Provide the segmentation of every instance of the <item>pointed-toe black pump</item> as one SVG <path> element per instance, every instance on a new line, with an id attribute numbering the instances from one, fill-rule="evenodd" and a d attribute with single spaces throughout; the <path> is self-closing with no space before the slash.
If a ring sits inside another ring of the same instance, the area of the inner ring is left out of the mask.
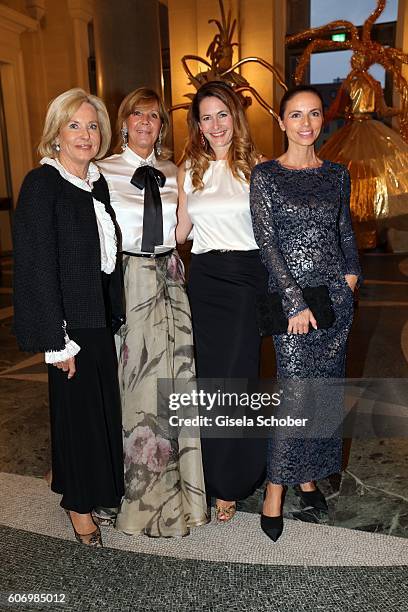
<path id="1" fill-rule="evenodd" d="M 283 531 L 283 515 L 275 517 L 271 517 L 261 514 L 261 519 L 260 523 L 262 531 L 271 539 L 275 542 L 279 539 Z"/>
<path id="2" fill-rule="evenodd" d="M 262 531 L 271 539 L 275 542 L 278 540 L 282 533 L 284 524 L 283 521 L 283 510 L 282 512 L 284 497 L 287 487 L 283 485 L 281 508 L 281 513 L 279 516 L 273 517 L 268 516 L 261 513 L 261 517 L 260 524 Z M 266 486 L 265 488 L 263 497 L 264 501 L 266 497 Z"/>
<path id="3" fill-rule="evenodd" d="M 316 484 L 316 489 L 312 491 L 303 491 L 298 485 L 297 490 L 299 495 L 305 508 L 307 507 L 311 507 L 324 513 L 328 513 L 328 507 L 327 502 L 323 494 L 320 490 Z"/>

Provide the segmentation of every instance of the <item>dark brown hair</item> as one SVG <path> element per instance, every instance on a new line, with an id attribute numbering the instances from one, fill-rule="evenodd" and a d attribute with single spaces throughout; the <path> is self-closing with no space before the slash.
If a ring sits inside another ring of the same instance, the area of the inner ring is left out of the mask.
<path id="1" fill-rule="evenodd" d="M 298 85 L 286 91 L 282 98 L 280 102 L 279 115 L 281 119 L 283 119 L 287 104 L 291 100 L 298 94 L 303 93 L 311 93 L 315 95 L 319 98 L 322 106 L 322 110 L 324 110 L 324 105 L 323 98 L 321 94 L 315 87 L 308 85 Z"/>

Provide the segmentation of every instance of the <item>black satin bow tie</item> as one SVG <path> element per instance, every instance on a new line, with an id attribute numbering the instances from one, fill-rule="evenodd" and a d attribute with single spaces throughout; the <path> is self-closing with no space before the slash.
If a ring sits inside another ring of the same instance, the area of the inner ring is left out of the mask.
<path id="1" fill-rule="evenodd" d="M 148 253 L 154 253 L 156 245 L 163 245 L 163 226 L 162 205 L 159 187 L 163 187 L 166 181 L 166 177 L 162 172 L 151 166 L 146 165 L 138 168 L 134 173 L 130 182 L 139 189 L 144 190 L 143 232 L 141 250 Z"/>

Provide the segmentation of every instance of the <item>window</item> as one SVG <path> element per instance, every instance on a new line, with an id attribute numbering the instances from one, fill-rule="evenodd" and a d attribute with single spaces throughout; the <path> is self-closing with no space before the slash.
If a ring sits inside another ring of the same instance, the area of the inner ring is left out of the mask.
<path id="1" fill-rule="evenodd" d="M 348 50 L 344 51 L 337 51 L 320 53 L 316 53 L 311 56 L 310 71 L 310 82 L 314 84 L 332 83 L 344 79 L 350 71 L 350 59 L 352 55 L 351 51 Z M 381 66 L 375 63 L 369 70 L 370 74 L 385 87 L 385 69 Z"/>
<path id="2" fill-rule="evenodd" d="M 369 15 L 376 7 L 377 4 L 375 0 L 343 0 L 339 2 L 336 0 L 311 0 L 310 19 L 310 27 L 318 27 L 332 21 L 342 19 L 350 21 L 356 25 L 362 25 Z M 388 0 L 385 9 L 379 18 L 375 23 L 383 23 L 397 20 L 398 6 L 398 0 Z"/>

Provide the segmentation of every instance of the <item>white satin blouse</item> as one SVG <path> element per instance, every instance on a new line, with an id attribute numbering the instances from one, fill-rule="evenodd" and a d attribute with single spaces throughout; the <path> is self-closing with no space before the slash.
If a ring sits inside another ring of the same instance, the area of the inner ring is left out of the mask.
<path id="1" fill-rule="evenodd" d="M 204 188 L 194 193 L 189 170 L 186 171 L 184 186 L 184 190 L 187 195 L 187 208 L 194 230 L 192 253 L 199 254 L 214 250 L 258 250 L 253 231 L 249 203 L 249 185 L 246 181 L 237 179 L 232 174 L 226 160 L 211 161 L 209 167 L 203 176 Z"/>
<path id="2" fill-rule="evenodd" d="M 155 247 L 155 253 L 162 253 L 176 246 L 175 234 L 177 201 L 177 167 L 170 161 L 164 161 L 156 159 L 154 152 L 145 160 L 127 147 L 125 151 L 120 154 L 115 154 L 97 163 L 108 183 L 111 204 L 115 211 L 117 221 L 120 227 L 122 235 L 122 250 L 134 253 L 140 253 L 142 240 L 144 203 L 144 191 L 137 188 L 130 181 L 136 169 L 143 165 L 150 165 L 161 171 L 166 177 L 166 183 L 160 190 L 162 202 L 163 224 L 163 244 Z"/>

